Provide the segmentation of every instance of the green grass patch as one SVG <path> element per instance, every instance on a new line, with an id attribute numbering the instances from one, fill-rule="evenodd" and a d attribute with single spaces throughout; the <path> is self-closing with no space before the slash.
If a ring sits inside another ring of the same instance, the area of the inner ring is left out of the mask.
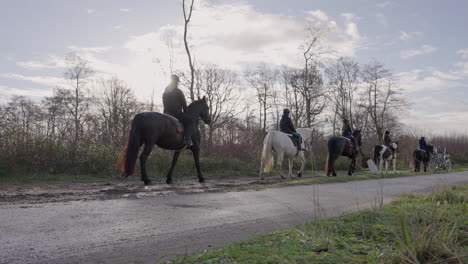
<path id="1" fill-rule="evenodd" d="M 468 185 L 453 187 L 442 187 L 429 194 L 405 194 L 392 203 L 380 209 L 375 209 L 352 213 L 333 218 L 311 222 L 291 229 L 256 237 L 247 241 L 233 244 L 227 247 L 210 251 L 200 254 L 185 256 L 159 262 L 160 263 L 282 263 L 466 263 L 468 255 L 468 217 L 466 201 L 468 194 Z"/>

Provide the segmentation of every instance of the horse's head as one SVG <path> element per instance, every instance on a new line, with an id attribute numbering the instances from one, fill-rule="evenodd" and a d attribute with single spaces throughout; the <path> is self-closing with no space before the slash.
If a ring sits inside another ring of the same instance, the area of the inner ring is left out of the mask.
<path id="1" fill-rule="evenodd" d="M 361 129 L 356 129 L 355 131 L 354 129 L 353 135 L 354 139 L 355 137 L 357 141 L 359 146 L 361 147 L 362 145 L 362 136 Z"/>
<path id="2" fill-rule="evenodd" d="M 187 113 L 188 114 L 196 118 L 201 118 L 205 123 L 206 124 L 210 124 L 211 122 L 211 118 L 209 112 L 209 107 L 205 96 L 201 99 L 199 99 L 194 101 L 188 106 Z"/>
<path id="3" fill-rule="evenodd" d="M 200 117 L 205 123 L 206 124 L 210 124 L 211 122 L 211 118 L 209 112 L 209 107 L 205 96 L 202 97 L 204 98 L 197 100 L 200 101 L 201 109 L 200 113 Z"/>
<path id="4" fill-rule="evenodd" d="M 398 146 L 399 142 L 397 141 L 392 143 L 392 147 L 395 151 L 396 152 L 398 153 L 399 151 L 399 144 Z"/>

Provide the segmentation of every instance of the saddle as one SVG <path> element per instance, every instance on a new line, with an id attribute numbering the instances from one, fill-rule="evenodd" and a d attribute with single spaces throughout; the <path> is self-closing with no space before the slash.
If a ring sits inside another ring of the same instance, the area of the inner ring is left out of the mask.
<path id="1" fill-rule="evenodd" d="M 175 127 L 176 125 L 176 133 L 182 134 L 184 133 L 184 129 L 183 125 L 178 119 L 173 116 L 169 114 L 164 114 L 165 116 L 169 118 L 174 125 Z"/>

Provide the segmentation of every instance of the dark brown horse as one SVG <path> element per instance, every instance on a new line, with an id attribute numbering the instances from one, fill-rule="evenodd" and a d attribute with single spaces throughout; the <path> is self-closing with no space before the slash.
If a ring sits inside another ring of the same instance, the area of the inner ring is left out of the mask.
<path id="1" fill-rule="evenodd" d="M 415 172 L 419 172 L 420 170 L 420 163 L 422 162 L 424 166 L 424 172 L 427 172 L 427 166 L 431 159 L 431 157 L 433 153 L 433 145 L 428 145 L 426 149 L 426 150 L 419 149 L 414 151 L 413 154 L 413 159 L 414 157 L 413 164 L 414 170 Z"/>
<path id="2" fill-rule="evenodd" d="M 150 153 L 155 145 L 164 149 L 175 150 L 171 166 L 167 175 L 166 183 L 171 185 L 173 171 L 181 151 L 185 148 L 183 141 L 183 132 L 177 119 L 171 116 L 155 112 L 146 112 L 137 114 L 132 121 L 128 144 L 121 155 L 118 166 L 122 172 L 121 178 L 125 178 L 135 173 L 135 165 L 140 148 L 144 145 L 140 158 L 141 179 L 146 186 L 152 184 L 146 172 L 146 162 Z M 211 121 L 209 114 L 209 109 L 205 97 L 193 102 L 188 106 L 186 113 L 184 113 L 185 117 L 190 119 L 196 124 L 200 118 L 208 125 Z M 189 149 L 192 151 L 197 171 L 199 182 L 205 182 L 201 171 L 199 162 L 200 146 L 200 133 L 198 125 L 194 125 L 194 132 L 192 136 L 193 145 Z"/>
<path id="3" fill-rule="evenodd" d="M 341 156 L 345 156 L 351 158 L 351 163 L 348 170 L 348 174 L 350 177 L 355 170 L 356 164 L 356 158 L 359 151 L 356 147 L 353 146 L 351 139 L 341 136 L 331 138 L 328 142 L 328 153 L 326 165 L 327 171 L 327 176 L 337 176 L 334 166 L 335 161 Z M 359 149 L 363 145 L 361 140 L 362 136 L 361 134 L 361 130 L 356 130 L 353 132 L 353 136 L 355 139 Z"/>

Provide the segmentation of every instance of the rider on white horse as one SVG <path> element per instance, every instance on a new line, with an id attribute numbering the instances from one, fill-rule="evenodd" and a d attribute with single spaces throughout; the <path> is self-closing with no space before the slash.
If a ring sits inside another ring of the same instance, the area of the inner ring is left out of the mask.
<path id="1" fill-rule="evenodd" d="M 293 139 L 297 148 L 298 152 L 302 150 L 301 145 L 301 136 L 296 130 L 289 115 L 290 114 L 290 110 L 286 108 L 286 109 L 283 110 L 283 115 L 280 121 L 280 128 L 281 132 L 285 132 L 284 133 L 293 135 Z"/>

